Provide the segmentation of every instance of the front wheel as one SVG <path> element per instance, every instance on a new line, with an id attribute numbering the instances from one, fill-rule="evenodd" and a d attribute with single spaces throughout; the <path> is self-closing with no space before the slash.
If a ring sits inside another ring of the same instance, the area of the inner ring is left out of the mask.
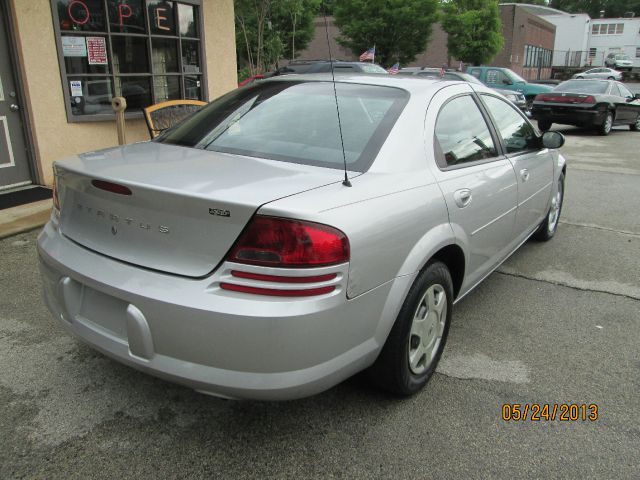
<path id="1" fill-rule="evenodd" d="M 564 195 L 564 174 L 561 173 L 557 183 L 557 191 L 552 199 L 550 208 L 545 218 L 533 235 L 533 239 L 540 241 L 549 241 L 556 233 L 562 208 Z"/>
<path id="2" fill-rule="evenodd" d="M 415 393 L 424 387 L 434 373 L 445 346 L 452 314 L 453 298 L 453 285 L 449 270 L 443 263 L 436 261 L 431 263 L 418 275 L 407 296 L 382 350 L 374 365 L 368 371 L 369 377 L 375 385 L 398 395 L 407 396 Z"/>
<path id="3" fill-rule="evenodd" d="M 609 111 L 608 111 L 605 118 L 600 126 L 599 125 L 598 131 L 601 135 L 605 136 L 609 134 L 612 128 L 613 124 L 613 118 L 614 120 L 613 112 Z"/>
<path id="4" fill-rule="evenodd" d="M 630 125 L 630 129 L 633 131 L 640 131 L 640 115 L 638 115 L 638 116 L 635 123 Z"/>

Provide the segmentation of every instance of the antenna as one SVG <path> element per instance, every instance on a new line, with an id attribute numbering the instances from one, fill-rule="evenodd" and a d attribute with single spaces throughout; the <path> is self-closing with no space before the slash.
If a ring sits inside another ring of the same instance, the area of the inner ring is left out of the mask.
<path id="1" fill-rule="evenodd" d="M 342 184 L 347 187 L 351 187 L 352 185 L 348 178 L 347 171 L 346 153 L 345 152 L 339 107 L 336 86 L 334 71 L 333 59 L 331 54 L 331 50 L 328 31 L 328 23 L 326 13 L 326 6 L 323 4 L 323 12 L 325 27 L 326 36 L 328 48 L 332 79 L 332 82 L 336 107 L 339 131 L 342 151 L 344 170 L 344 179 Z"/>

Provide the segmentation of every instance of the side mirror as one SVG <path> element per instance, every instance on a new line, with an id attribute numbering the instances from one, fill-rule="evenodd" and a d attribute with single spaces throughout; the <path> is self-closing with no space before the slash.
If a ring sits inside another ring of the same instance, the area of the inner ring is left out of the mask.
<path id="1" fill-rule="evenodd" d="M 502 83 L 506 85 L 513 85 L 513 82 L 509 79 L 506 78 L 502 80 Z"/>
<path id="2" fill-rule="evenodd" d="M 635 93 L 634 95 L 634 99 L 636 99 L 640 100 L 640 93 Z"/>
<path id="3" fill-rule="evenodd" d="M 554 131 L 548 131 L 543 133 L 542 138 L 542 143 L 545 148 L 553 149 L 557 149 L 562 147 L 565 143 L 565 139 L 564 135 L 558 132 Z"/>

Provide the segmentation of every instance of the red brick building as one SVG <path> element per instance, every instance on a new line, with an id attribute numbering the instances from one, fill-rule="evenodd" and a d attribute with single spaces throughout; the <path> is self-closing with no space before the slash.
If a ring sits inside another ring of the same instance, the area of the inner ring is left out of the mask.
<path id="1" fill-rule="evenodd" d="M 555 26 L 543 18 L 532 13 L 518 4 L 500 4 L 500 11 L 504 41 L 503 49 L 495 57 L 491 65 L 509 68 L 529 80 L 551 78 L 551 60 L 555 36 Z M 448 58 L 447 35 L 438 24 L 434 24 L 431 37 L 424 52 L 418 56 L 412 64 L 400 66 L 422 66 L 439 67 L 444 64 L 456 69 L 460 65 L 458 60 Z M 299 53 L 296 59 L 325 59 L 329 58 L 326 38 L 324 18 L 320 17 L 316 21 L 316 34 L 306 50 Z M 334 39 L 339 35 L 339 30 L 333 23 L 333 18 L 328 18 L 332 58 L 344 60 L 356 60 L 361 52 L 353 52 L 339 45 Z"/>

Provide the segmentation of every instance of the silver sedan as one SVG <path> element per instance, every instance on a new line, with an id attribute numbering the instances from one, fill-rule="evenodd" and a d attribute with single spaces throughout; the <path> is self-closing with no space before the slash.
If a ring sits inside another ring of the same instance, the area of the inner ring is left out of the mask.
<path id="1" fill-rule="evenodd" d="M 415 393 L 429 381 L 443 352 L 455 305 L 530 237 L 544 241 L 554 237 L 562 207 L 566 162 L 557 150 L 565 140 L 557 131 L 540 135 L 521 112 L 499 94 L 483 86 L 456 81 L 368 76 L 341 77 L 335 85 L 325 76 L 288 76 L 271 79 L 228 93 L 153 141 L 78 155 L 55 163 L 54 213 L 37 240 L 46 303 L 56 320 L 75 336 L 111 358 L 148 373 L 219 397 L 279 400 L 315 395 L 364 369 L 378 386 L 403 396 Z"/>
<path id="2" fill-rule="evenodd" d="M 605 79 L 621 81 L 623 77 L 622 72 L 610 68 L 602 67 L 597 68 L 593 68 L 589 70 L 575 74 L 572 78 L 579 79 Z"/>

